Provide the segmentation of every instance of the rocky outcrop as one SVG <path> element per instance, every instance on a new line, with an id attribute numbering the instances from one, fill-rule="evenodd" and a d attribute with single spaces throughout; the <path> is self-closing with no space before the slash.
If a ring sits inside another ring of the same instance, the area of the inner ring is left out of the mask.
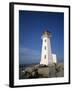
<path id="1" fill-rule="evenodd" d="M 19 74 L 21 75 L 19 75 L 20 77 L 18 78 L 22 79 L 35 78 L 46 78 L 59 77 L 63 77 L 64 75 L 64 66 L 61 62 L 61 64 L 51 64 L 47 66 L 43 65 L 36 65 L 27 67 L 25 70 L 21 70 Z"/>

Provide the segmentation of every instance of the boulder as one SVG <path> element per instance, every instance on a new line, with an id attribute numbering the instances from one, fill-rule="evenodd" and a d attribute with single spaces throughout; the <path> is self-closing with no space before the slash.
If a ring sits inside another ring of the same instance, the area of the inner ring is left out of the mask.
<path id="1" fill-rule="evenodd" d="M 53 66 L 51 67 L 50 65 L 49 70 L 49 77 L 51 78 L 52 77 L 56 77 L 56 71 L 55 66 Z"/>
<path id="2" fill-rule="evenodd" d="M 48 77 L 49 75 L 49 68 L 47 67 L 40 67 L 42 68 L 38 68 L 38 74 L 44 77 Z"/>
<path id="3" fill-rule="evenodd" d="M 57 73 L 56 74 L 57 77 L 64 77 L 64 71 L 62 70 Z"/>
<path id="4" fill-rule="evenodd" d="M 33 78 L 35 76 L 35 72 L 33 70 L 32 75 Z"/>
<path id="5" fill-rule="evenodd" d="M 29 67 L 25 69 L 25 72 L 32 73 L 32 72 L 34 69 L 34 67 Z"/>

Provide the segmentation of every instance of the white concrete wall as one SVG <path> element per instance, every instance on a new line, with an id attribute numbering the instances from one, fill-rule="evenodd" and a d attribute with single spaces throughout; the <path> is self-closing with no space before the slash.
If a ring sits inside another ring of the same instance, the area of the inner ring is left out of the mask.
<path id="1" fill-rule="evenodd" d="M 48 63 L 48 43 L 47 45 L 48 38 L 46 36 L 44 39 L 43 37 L 42 46 L 41 56 L 41 60 L 40 64 L 44 64 L 47 65 Z M 44 55 L 46 55 L 46 59 L 45 60 Z M 46 45 L 46 49 L 45 51 L 45 47 Z M 46 39 L 46 43 L 45 41 Z"/>
<path id="2" fill-rule="evenodd" d="M 51 64 L 53 63 L 53 59 L 52 54 L 51 45 L 50 38 L 48 38 L 48 63 Z"/>
<path id="3" fill-rule="evenodd" d="M 43 42 L 42 40 L 42 46 L 41 59 L 40 64 L 48 65 L 49 64 L 53 63 L 52 55 L 51 51 L 51 47 L 50 38 L 48 37 L 44 37 L 42 38 Z M 46 55 L 46 58 L 43 57 Z M 45 51 L 45 47 L 46 45 L 46 49 Z M 45 41 L 46 39 L 46 43 Z"/>
<path id="4" fill-rule="evenodd" d="M 56 54 L 52 54 L 53 59 L 53 63 L 57 63 L 57 59 Z"/>

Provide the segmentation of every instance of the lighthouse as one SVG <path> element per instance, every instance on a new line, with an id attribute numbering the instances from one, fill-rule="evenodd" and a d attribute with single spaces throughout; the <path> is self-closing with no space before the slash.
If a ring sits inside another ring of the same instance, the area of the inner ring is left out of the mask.
<path id="1" fill-rule="evenodd" d="M 52 55 L 51 47 L 51 43 L 50 39 L 52 35 L 51 34 L 50 32 L 47 31 L 43 32 L 43 33 L 41 37 L 42 41 L 42 45 L 41 56 L 40 64 L 45 65 L 52 64 L 53 62 L 54 61 L 53 58 L 54 55 L 54 57 L 55 60 L 55 58 L 54 54 L 53 57 Z M 56 60 L 55 61 L 56 63 Z"/>

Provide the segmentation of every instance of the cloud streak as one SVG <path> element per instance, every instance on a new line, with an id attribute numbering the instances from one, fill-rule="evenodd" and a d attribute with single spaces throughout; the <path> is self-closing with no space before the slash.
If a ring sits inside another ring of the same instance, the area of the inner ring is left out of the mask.
<path id="1" fill-rule="evenodd" d="M 20 47 L 19 52 L 19 60 L 21 64 L 26 64 L 39 63 L 40 59 L 40 52 L 36 50 L 24 47 Z"/>

